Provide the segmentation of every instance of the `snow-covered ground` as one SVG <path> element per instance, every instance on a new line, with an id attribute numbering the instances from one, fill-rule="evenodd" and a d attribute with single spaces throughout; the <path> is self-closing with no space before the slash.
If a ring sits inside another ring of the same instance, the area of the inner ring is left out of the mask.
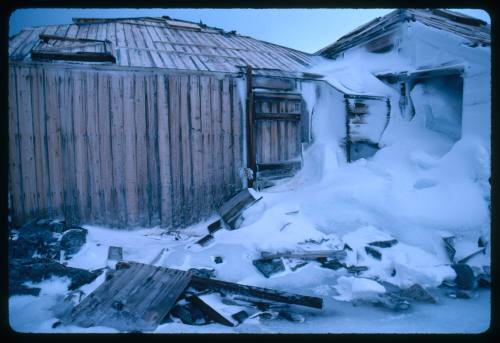
<path id="1" fill-rule="evenodd" d="M 440 237 L 450 234 L 456 235 L 457 257 L 472 252 L 480 234 L 489 239 L 489 184 L 489 155 L 481 145 L 473 139 L 464 138 L 454 145 L 439 135 L 425 129 L 407 128 L 405 138 L 383 148 L 370 160 L 361 159 L 351 164 L 342 163 L 341 151 L 334 145 L 317 143 L 304 153 L 305 165 L 298 175 L 276 186 L 255 194 L 264 198 L 244 213 L 245 219 L 240 229 L 234 231 L 222 230 L 215 232 L 215 241 L 204 248 L 193 243 L 206 232 L 207 221 L 178 232 L 167 234 L 159 228 L 124 231 L 88 226 L 87 244 L 69 261 L 68 265 L 92 270 L 106 266 L 108 246 L 123 246 L 125 260 L 151 263 L 163 248 L 164 252 L 155 264 L 185 270 L 194 267 L 214 268 L 218 279 L 322 297 L 325 303 L 322 310 L 293 307 L 306 318 L 302 324 L 280 320 L 249 319 L 234 329 L 220 325 L 192 326 L 176 321 L 159 326 L 155 332 L 472 332 L 481 332 L 488 329 L 490 321 L 490 290 L 476 290 L 472 299 L 465 300 L 446 297 L 444 290 L 436 288 L 443 280 L 455 278 Z M 362 277 L 376 277 L 403 287 L 417 282 L 426 287 L 438 298 L 438 304 L 413 303 L 408 311 L 395 312 L 366 303 L 349 302 L 381 290 L 365 281 L 352 282 L 354 277 L 342 269 L 336 271 L 324 268 L 313 262 L 293 272 L 289 268 L 266 279 L 252 264 L 252 260 L 259 257 L 262 251 L 341 249 L 345 242 L 353 249 L 346 258 L 347 264 L 364 265 L 370 268 Z M 102 327 L 84 328 L 61 326 L 51 328 L 56 319 L 51 307 L 64 296 L 68 281 L 54 279 L 43 282 L 41 296 L 14 296 L 10 298 L 10 323 L 14 330 L 25 332 L 116 332 L 113 328 Z M 382 261 L 375 260 L 362 249 L 367 242 L 395 238 L 400 242 L 390 248 L 379 249 L 383 252 Z M 489 247 L 486 255 L 480 254 L 469 263 L 476 266 L 489 265 Z M 87 295 L 103 281 L 103 274 L 91 284 L 81 287 Z M 223 263 L 215 264 L 214 256 L 222 256 Z"/>

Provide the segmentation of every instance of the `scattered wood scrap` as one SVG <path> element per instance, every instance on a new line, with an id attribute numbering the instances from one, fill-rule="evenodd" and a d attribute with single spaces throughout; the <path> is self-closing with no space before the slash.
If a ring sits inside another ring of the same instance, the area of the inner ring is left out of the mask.
<path id="1" fill-rule="evenodd" d="M 399 242 L 395 239 L 391 239 L 393 240 L 379 241 L 377 241 L 368 243 L 368 245 L 377 247 L 382 248 L 389 248 L 398 243 Z"/>
<path id="2" fill-rule="evenodd" d="M 265 259 L 258 259 L 252 261 L 253 265 L 267 278 L 274 274 L 285 270 L 285 267 L 282 260 L 280 259 L 273 260 Z"/>
<path id="3" fill-rule="evenodd" d="M 73 308 L 69 315 L 61 320 L 64 324 L 86 327 L 101 325 L 112 327 L 122 331 L 153 331 L 161 321 L 165 317 L 188 286 L 191 280 L 191 273 L 179 270 L 153 266 L 145 264 L 130 262 L 128 268 L 118 268 L 111 279 L 105 282 Z"/>
<path id="4" fill-rule="evenodd" d="M 222 205 L 219 210 L 219 213 L 222 219 L 227 225 L 229 229 L 233 230 L 238 228 L 241 224 L 242 220 L 241 215 L 244 210 L 258 201 L 263 197 L 257 199 L 249 192 L 248 188 L 245 188 L 231 198 Z"/>
<path id="5" fill-rule="evenodd" d="M 454 240 L 453 242 L 454 237 L 452 236 L 448 237 L 444 237 L 443 240 L 445 249 L 451 263 L 454 263 L 454 258 L 456 253 L 456 249 L 454 247 Z"/>
<path id="6" fill-rule="evenodd" d="M 122 247 L 110 246 L 109 245 L 108 252 L 108 258 L 107 256 L 108 261 L 112 261 L 116 262 L 124 260 L 123 259 L 123 251 Z"/>
<path id="7" fill-rule="evenodd" d="M 371 255 L 373 257 L 378 260 L 381 260 L 382 256 L 382 254 L 376 249 L 369 246 L 365 246 L 365 250 L 367 254 Z"/>
<path id="8" fill-rule="evenodd" d="M 259 287 L 245 285 L 213 279 L 202 278 L 194 276 L 193 275 L 191 283 L 194 287 L 204 289 L 211 289 L 215 291 L 230 292 L 252 297 L 260 298 L 272 301 L 298 305 L 321 309 L 323 305 L 323 301 L 322 298 L 307 296 Z"/>
<path id="9" fill-rule="evenodd" d="M 344 259 L 348 254 L 343 250 L 324 250 L 322 251 L 307 251 L 289 252 L 275 253 L 261 252 L 261 260 L 269 260 L 281 258 L 283 257 L 288 258 L 313 259 L 323 258 Z"/>
<path id="10" fill-rule="evenodd" d="M 229 326 L 237 326 L 243 319 L 244 314 L 240 313 L 245 311 L 244 307 L 229 305 L 223 303 L 219 294 L 214 293 L 199 295 L 193 295 L 187 298 L 187 300 L 193 303 L 211 319 L 221 324 Z M 248 314 L 246 316 L 248 319 Z"/>

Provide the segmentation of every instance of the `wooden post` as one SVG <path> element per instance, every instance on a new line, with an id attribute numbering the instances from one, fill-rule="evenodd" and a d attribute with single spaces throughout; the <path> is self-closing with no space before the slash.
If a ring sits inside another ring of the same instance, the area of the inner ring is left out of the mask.
<path id="1" fill-rule="evenodd" d="M 253 106 L 252 75 L 252 67 L 248 64 L 246 68 L 247 92 L 247 167 L 253 171 L 253 178 L 249 182 L 249 187 L 253 187 L 253 182 L 256 177 L 256 163 L 255 159 L 254 138 L 254 127 L 253 110 Z"/>
<path id="2" fill-rule="evenodd" d="M 350 129 L 349 123 L 350 121 L 350 115 L 349 117 L 350 111 L 349 104 L 349 100 L 346 96 L 345 98 L 346 110 L 346 114 L 345 118 L 346 122 L 346 139 L 345 143 L 346 151 L 347 162 L 350 163 L 351 161 L 351 148 Z"/>

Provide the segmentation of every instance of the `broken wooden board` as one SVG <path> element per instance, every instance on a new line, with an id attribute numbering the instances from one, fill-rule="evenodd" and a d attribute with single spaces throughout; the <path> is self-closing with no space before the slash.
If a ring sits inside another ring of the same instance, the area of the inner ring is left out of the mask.
<path id="1" fill-rule="evenodd" d="M 187 300 L 193 303 L 203 312 L 211 319 L 221 324 L 229 326 L 237 326 L 239 323 L 239 321 L 233 317 L 235 315 L 246 309 L 240 306 L 226 305 L 222 300 L 220 295 L 216 293 L 211 293 L 198 296 L 197 295 L 193 295 L 187 298 Z"/>
<path id="2" fill-rule="evenodd" d="M 456 263 L 460 264 L 464 264 L 468 261 L 473 257 L 481 253 L 485 253 L 486 249 L 487 248 L 483 247 L 475 252 L 463 258 Z"/>
<path id="3" fill-rule="evenodd" d="M 443 237 L 444 246 L 447 254 L 451 263 L 454 263 L 454 259 L 456 252 L 456 250 L 453 243 L 454 236 L 449 236 L 451 237 Z"/>
<path id="4" fill-rule="evenodd" d="M 183 293 L 190 283 L 192 276 L 190 272 L 159 267 L 133 262 L 128 262 L 129 268 L 118 268 L 111 279 L 107 280 L 72 309 L 68 316 L 61 320 L 64 324 L 84 327 L 103 326 L 111 327 L 121 331 L 150 331 L 156 328 L 174 305 L 179 297 Z"/>
<path id="5" fill-rule="evenodd" d="M 368 245 L 377 247 L 382 248 L 389 248 L 398 243 L 399 242 L 395 239 L 391 239 L 393 240 L 377 241 L 368 243 Z"/>
<path id="6" fill-rule="evenodd" d="M 321 298 L 301 295 L 280 291 L 258 287 L 239 284 L 225 281 L 203 278 L 195 276 L 192 276 L 191 286 L 192 285 L 197 288 L 211 289 L 216 291 L 237 293 L 242 295 L 290 304 L 300 305 L 309 307 L 321 309 L 323 305 L 323 299 Z"/>
<path id="7" fill-rule="evenodd" d="M 210 234 L 214 233 L 214 232 L 219 230 L 222 229 L 222 222 L 220 218 L 209 225 L 208 226 L 207 228 Z"/>
<path id="8" fill-rule="evenodd" d="M 223 220 L 228 226 L 232 230 L 237 229 L 241 224 L 241 220 L 238 220 L 244 210 L 253 204 L 261 198 L 257 199 L 249 192 L 248 188 L 245 188 L 223 204 L 219 209 L 219 213 Z"/>
<path id="9" fill-rule="evenodd" d="M 275 254 L 264 252 L 261 253 L 261 260 L 270 260 L 279 258 L 283 257 L 288 258 L 313 259 L 321 258 L 344 259 L 348 254 L 343 250 L 325 250 L 323 251 L 303 251 L 291 252 L 275 253 Z"/>
<path id="10" fill-rule="evenodd" d="M 205 246 L 211 242 L 214 238 L 215 237 L 211 234 L 207 234 L 207 235 L 203 237 L 196 242 L 196 244 L 198 244 L 202 246 Z"/>

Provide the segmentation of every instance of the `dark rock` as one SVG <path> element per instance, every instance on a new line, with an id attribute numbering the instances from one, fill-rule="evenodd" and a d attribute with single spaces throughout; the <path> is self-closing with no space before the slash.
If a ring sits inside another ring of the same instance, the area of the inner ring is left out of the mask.
<path id="1" fill-rule="evenodd" d="M 347 250 L 352 251 L 354 250 L 347 244 L 344 244 L 343 250 Z"/>
<path id="2" fill-rule="evenodd" d="M 353 266 L 355 265 L 347 267 L 346 268 L 349 273 L 350 273 L 358 275 L 359 274 L 364 271 L 367 271 L 369 268 L 365 266 Z"/>
<path id="3" fill-rule="evenodd" d="M 271 275 L 285 270 L 285 267 L 281 259 L 269 260 L 265 260 L 257 259 L 259 260 L 255 260 L 251 263 L 266 277 L 269 278 Z"/>
<path id="4" fill-rule="evenodd" d="M 238 312 L 230 316 L 239 323 L 241 323 L 250 316 L 249 315 L 245 310 L 242 310 Z"/>
<path id="5" fill-rule="evenodd" d="M 391 310 L 396 311 L 404 311 L 409 309 L 410 305 L 410 303 L 406 300 L 393 293 L 385 293 L 381 295 L 379 295 L 378 300 L 374 303 L 377 305 L 382 306 Z"/>
<path id="6" fill-rule="evenodd" d="M 214 269 L 202 268 L 190 268 L 189 271 L 194 275 L 200 277 L 207 278 L 211 278 L 215 277 L 215 271 Z"/>
<path id="7" fill-rule="evenodd" d="M 59 234 L 53 232 L 50 225 L 42 223 L 39 226 L 35 220 L 22 227 L 16 232 L 12 234 L 9 240 L 9 258 L 32 258 L 36 253 L 39 257 L 50 258 L 59 258 Z"/>
<path id="8" fill-rule="evenodd" d="M 330 269 L 335 270 L 337 270 L 341 268 L 345 268 L 347 266 L 335 259 L 334 259 L 332 260 L 325 261 L 321 263 L 321 267 Z"/>
<path id="9" fill-rule="evenodd" d="M 92 282 L 101 273 L 93 273 L 83 269 L 68 267 L 47 258 L 28 258 L 26 259 L 9 259 L 9 295 L 13 295 L 22 288 L 19 287 L 25 282 L 30 281 L 36 283 L 53 276 L 62 277 L 67 277 L 72 280 L 68 288 L 71 290 L 78 288 L 84 284 Z"/>
<path id="10" fill-rule="evenodd" d="M 368 245 L 383 248 L 388 248 L 398 243 L 399 242 L 395 239 L 391 239 L 393 240 L 381 241 L 377 241 L 368 243 Z"/>
<path id="11" fill-rule="evenodd" d="M 214 258 L 214 262 L 217 264 L 223 263 L 223 258 L 220 256 L 215 256 Z"/>
<path id="12" fill-rule="evenodd" d="M 294 322 L 304 322 L 305 320 L 303 316 L 299 314 L 291 312 L 287 310 L 282 310 L 278 312 L 278 318 L 282 318 L 289 321 Z"/>
<path id="13" fill-rule="evenodd" d="M 378 260 L 381 260 L 382 256 L 382 254 L 377 250 L 369 246 L 365 246 L 365 250 L 367 254 L 371 255 L 373 257 Z"/>
<path id="14" fill-rule="evenodd" d="M 88 231 L 85 229 L 80 227 L 74 226 L 64 232 L 62 237 L 60 241 L 60 248 L 65 251 L 65 258 L 68 259 L 78 252 L 81 248 L 86 242 L 86 238 Z"/>
<path id="15" fill-rule="evenodd" d="M 454 264 L 450 266 L 455 270 L 457 275 L 455 279 L 456 284 L 459 289 L 463 289 L 470 290 L 475 288 L 477 284 L 477 280 L 472 269 L 469 265 L 463 264 Z"/>
<path id="16" fill-rule="evenodd" d="M 425 289 L 420 285 L 418 284 L 414 284 L 410 287 L 405 289 L 402 289 L 398 296 L 400 296 L 404 298 L 411 299 L 423 302 L 432 303 L 434 304 L 438 302 L 437 301 L 433 295 L 432 295 Z"/>
<path id="17" fill-rule="evenodd" d="M 195 325 L 202 325 L 210 323 L 211 321 L 205 314 L 192 303 L 182 303 L 180 302 L 174 306 L 170 312 L 171 315 L 180 319 L 184 324 Z"/>

